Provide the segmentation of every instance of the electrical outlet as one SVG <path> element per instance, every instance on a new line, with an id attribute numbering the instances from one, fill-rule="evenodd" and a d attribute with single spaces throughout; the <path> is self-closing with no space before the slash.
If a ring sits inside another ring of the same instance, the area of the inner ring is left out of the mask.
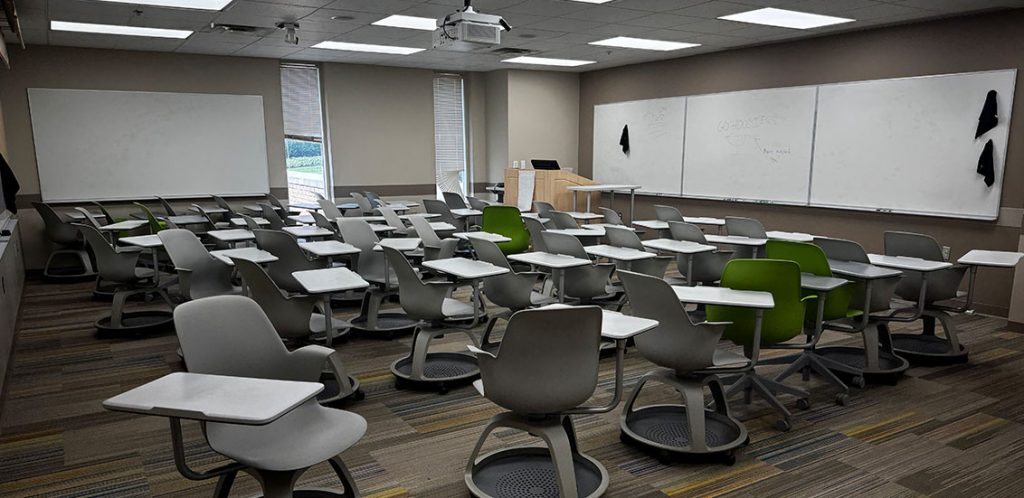
<path id="1" fill-rule="evenodd" d="M 948 261 L 950 256 L 950 247 L 948 246 L 942 246 L 941 251 L 942 249 L 942 254 L 943 260 L 944 260 Z"/>

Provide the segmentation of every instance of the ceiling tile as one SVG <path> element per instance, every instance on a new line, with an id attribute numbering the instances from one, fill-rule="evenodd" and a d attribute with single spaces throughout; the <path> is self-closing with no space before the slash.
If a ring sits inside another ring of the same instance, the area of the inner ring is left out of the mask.
<path id="1" fill-rule="evenodd" d="M 273 27 L 278 21 L 295 21 L 313 13 L 317 9 L 310 7 L 306 7 L 247 1 L 236 1 L 215 18 L 215 22 L 222 23 L 237 24 L 268 27 Z"/>
<path id="2" fill-rule="evenodd" d="M 757 7 L 746 4 L 723 1 L 711 1 L 671 11 L 672 14 L 713 19 L 723 16 L 756 9 Z"/>
<path id="3" fill-rule="evenodd" d="M 327 5 L 326 8 L 366 12 L 390 14 L 400 12 L 409 8 L 416 6 L 417 2 L 406 0 L 337 0 Z"/>

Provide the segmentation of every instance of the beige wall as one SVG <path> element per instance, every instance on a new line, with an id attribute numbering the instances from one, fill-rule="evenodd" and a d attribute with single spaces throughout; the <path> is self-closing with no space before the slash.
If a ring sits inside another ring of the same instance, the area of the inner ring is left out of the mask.
<path id="1" fill-rule="evenodd" d="M 9 160 L 8 152 L 8 148 L 6 134 L 5 122 L 3 110 L 2 101 L 0 101 L 0 154 L 4 154 L 2 155 Z"/>
<path id="2" fill-rule="evenodd" d="M 512 164 L 509 155 L 509 100 L 508 71 L 493 71 L 486 74 L 486 140 L 487 148 L 486 173 L 488 181 L 497 182 L 503 181 L 504 170 Z"/>
<path id="3" fill-rule="evenodd" d="M 508 160 L 557 159 L 562 167 L 576 168 L 579 143 L 579 87 L 580 78 L 578 73 L 508 70 Z"/>
<path id="4" fill-rule="evenodd" d="M 481 189 L 488 182 L 487 161 L 486 73 L 463 73 L 464 82 L 467 141 L 470 168 L 472 169 L 472 180 L 476 194 L 484 195 L 489 194 Z"/>
<path id="5" fill-rule="evenodd" d="M 872 79 L 1012 68 L 1018 68 L 1017 96 L 1024 87 L 1024 10 L 1016 10 L 886 28 L 609 69 L 581 74 L 580 88 L 580 137 L 579 160 L 581 173 L 590 177 L 592 168 L 593 108 L 595 104 L 660 97 Z M 761 219 L 769 229 L 794 230 L 857 240 L 870 251 L 880 251 L 883 230 L 908 230 L 931 234 L 951 248 L 954 259 L 973 247 L 1016 251 L 1018 244 L 1020 210 L 1024 205 L 1024 112 L 1019 104 L 1012 119 L 1002 203 L 1006 217 L 1001 223 L 879 214 L 815 208 L 800 208 L 652 197 L 639 198 L 637 218 L 653 218 L 652 203 L 674 204 L 690 215 L 749 216 Z M 980 270 L 977 301 L 980 310 L 1006 315 L 1009 305 L 1013 274 L 1009 271 Z"/>

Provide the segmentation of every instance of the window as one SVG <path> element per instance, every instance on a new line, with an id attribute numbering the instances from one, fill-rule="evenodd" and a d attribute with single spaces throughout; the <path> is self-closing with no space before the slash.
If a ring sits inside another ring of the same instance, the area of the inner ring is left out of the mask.
<path id="1" fill-rule="evenodd" d="M 325 168 L 325 155 L 323 139 L 322 112 L 318 66 L 303 64 L 283 64 L 281 68 L 282 99 L 289 201 L 315 203 L 317 199 L 317 194 L 332 198 L 326 186 L 331 185 L 329 168 Z"/>
<path id="2" fill-rule="evenodd" d="M 437 74 L 433 81 L 436 182 L 438 197 L 445 191 L 457 192 L 463 195 L 469 194 L 470 179 L 467 170 L 465 139 L 463 81 L 461 75 Z"/>

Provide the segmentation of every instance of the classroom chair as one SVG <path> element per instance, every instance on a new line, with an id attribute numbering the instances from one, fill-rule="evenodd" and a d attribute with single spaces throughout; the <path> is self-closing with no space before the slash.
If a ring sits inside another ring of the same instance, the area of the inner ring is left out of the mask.
<path id="1" fill-rule="evenodd" d="M 489 205 L 482 209 L 483 214 L 481 226 L 482 231 L 506 236 L 513 240 L 496 244 L 505 255 L 524 252 L 528 249 L 530 241 L 530 234 L 525 226 L 519 210 L 515 206 Z"/>
<path id="2" fill-rule="evenodd" d="M 276 208 L 280 213 L 285 214 L 289 213 L 291 210 L 286 206 L 275 196 L 269 193 L 265 195 L 265 199 L 269 202 L 269 204 Z"/>
<path id="3" fill-rule="evenodd" d="M 555 229 L 578 229 L 580 228 L 576 220 L 568 213 L 560 211 L 552 210 L 548 214 L 551 223 Z"/>
<path id="4" fill-rule="evenodd" d="M 224 221 L 218 221 L 209 213 L 206 210 L 203 206 L 196 204 L 192 204 L 192 207 L 196 210 L 199 215 L 204 217 L 212 230 L 221 230 L 230 228 L 230 222 Z"/>
<path id="5" fill-rule="evenodd" d="M 312 338 L 325 335 L 327 321 L 325 315 L 314 312 L 320 302 L 319 297 L 300 294 L 290 295 L 281 289 L 260 265 L 245 259 L 231 258 L 246 285 L 251 297 L 265 313 L 285 345 L 299 345 Z M 319 381 L 325 384 L 325 389 L 317 396 L 321 403 L 326 404 L 350 397 L 361 400 L 364 396 L 359 388 L 359 381 L 348 375 L 337 353 L 328 357 L 325 362 L 325 369 L 330 371 L 322 375 Z M 347 323 L 332 317 L 333 329 L 343 329 L 347 327 Z"/>
<path id="6" fill-rule="evenodd" d="M 719 249 L 711 252 L 705 252 L 689 255 L 679 254 L 676 259 L 679 272 L 684 275 L 692 257 L 692 282 L 687 283 L 691 285 L 702 284 L 713 284 L 720 279 L 726 264 L 736 256 L 732 250 L 723 250 Z M 696 225 L 680 221 L 668 221 L 669 231 L 673 240 L 686 241 L 707 245 L 712 245 L 707 242 L 704 232 Z"/>
<path id="7" fill-rule="evenodd" d="M 735 462 L 734 450 L 748 441 L 747 430 L 743 424 L 731 416 L 720 374 L 741 373 L 750 366 L 750 359 L 717 347 L 728 322 L 706 322 L 694 323 L 668 283 L 657 277 L 622 270 L 619 274 L 635 316 L 659 321 L 659 326 L 635 337 L 635 344 L 640 355 L 661 368 L 646 373 L 638 382 L 624 404 L 620 420 L 622 440 L 652 451 L 663 458 L 672 454 L 717 456 L 730 465 Z M 645 385 L 651 381 L 671 387 L 682 396 L 683 405 L 661 404 L 635 408 L 637 399 Z M 714 400 L 713 409 L 705 409 L 704 387 L 709 389 Z"/>
<path id="8" fill-rule="evenodd" d="M 490 343 L 490 336 L 494 327 L 499 319 L 508 320 L 515 312 L 529 308 L 557 302 L 555 298 L 535 291 L 535 285 L 546 277 L 545 273 L 532 271 L 516 272 L 497 243 L 490 241 L 476 238 L 470 240 L 478 260 L 511 270 L 507 273 L 484 279 L 482 287 L 484 295 L 494 304 L 509 309 L 505 313 L 492 315 L 481 341 L 481 348 L 491 351 L 497 347 L 497 343 Z"/>
<path id="9" fill-rule="evenodd" d="M 468 201 L 470 208 L 477 210 L 483 211 L 487 207 L 493 205 L 491 202 L 485 201 L 476 197 L 471 196 L 467 196 L 466 199 Z"/>
<path id="10" fill-rule="evenodd" d="M 106 209 L 104 205 L 97 201 L 90 201 L 100 212 L 106 220 L 107 223 L 114 223 L 125 220 L 122 218 L 116 218 Z"/>
<path id="11" fill-rule="evenodd" d="M 725 228 L 728 235 L 739 236 L 753 238 L 768 239 L 767 235 L 763 226 L 759 221 L 751 218 L 735 217 L 725 217 Z M 736 246 L 735 251 L 734 258 L 753 258 L 757 248 L 752 246 Z"/>
<path id="12" fill-rule="evenodd" d="M 133 205 L 139 208 L 143 213 L 148 223 L 148 226 L 151 234 L 155 234 L 163 230 L 170 228 L 177 228 L 171 226 L 171 223 L 165 220 L 159 220 L 147 206 L 138 202 L 133 202 Z"/>
<path id="13" fill-rule="evenodd" d="M 663 205 L 654 205 L 656 219 L 662 221 L 670 222 L 674 221 L 681 222 L 685 220 L 679 209 L 673 206 Z"/>
<path id="14" fill-rule="evenodd" d="M 442 192 L 443 199 L 450 209 L 467 209 L 468 207 L 461 194 L 454 192 L 449 192 L 445 191 L 447 192 Z"/>
<path id="15" fill-rule="evenodd" d="M 222 219 L 226 220 L 231 217 L 236 216 L 236 211 L 222 196 L 216 195 L 211 194 L 211 197 L 219 208 L 226 210 L 227 212 L 223 214 Z"/>
<path id="16" fill-rule="evenodd" d="M 381 206 L 376 209 L 378 210 L 384 218 L 386 224 L 395 228 L 394 232 L 391 232 L 392 236 L 406 237 L 415 232 L 415 230 L 408 227 L 398 214 L 390 207 Z"/>
<path id="17" fill-rule="evenodd" d="M 465 321 L 474 317 L 474 306 L 449 297 L 459 284 L 450 282 L 424 282 L 404 255 L 393 248 L 385 247 L 384 252 L 397 278 L 401 306 L 409 318 L 418 321 L 413 334 L 413 346 L 408 355 L 395 361 L 391 366 L 391 370 L 396 379 L 396 388 L 414 387 L 435 389 L 444 395 L 452 387 L 472 381 L 480 374 L 476 360 L 471 354 L 456 352 L 429 352 L 430 342 L 440 336 L 459 330 L 469 337 L 474 345 L 477 340 L 470 329 L 453 329 L 450 325 L 455 321 Z"/>
<path id="18" fill-rule="evenodd" d="M 119 236 L 126 236 L 127 232 L 118 232 L 117 234 L 109 232 L 103 232 L 100 228 L 104 225 L 95 216 L 85 208 L 81 207 L 75 207 L 74 209 L 82 214 L 84 221 L 83 225 L 96 231 L 106 240 L 108 244 L 116 244 L 116 238 Z M 116 282 L 106 282 L 102 275 L 103 271 L 97 271 L 97 276 L 93 292 L 94 298 L 101 299 L 111 299 L 115 293 L 115 289 L 120 285 Z M 93 254 L 95 257 L 96 245 L 88 244 L 89 248 L 93 250 Z M 104 215 L 105 220 L 111 219 Z"/>
<path id="19" fill-rule="evenodd" d="M 157 234 L 173 264 L 179 280 L 179 289 L 184 301 L 219 295 L 241 294 L 241 289 L 232 284 L 232 267 L 211 255 L 193 232 L 183 229 L 167 229 Z"/>
<path id="20" fill-rule="evenodd" d="M 44 223 L 44 232 L 48 241 L 56 246 L 50 253 L 44 266 L 43 275 L 48 279 L 69 279 L 90 278 L 96 275 L 92 262 L 81 234 L 79 228 L 66 221 L 54 210 L 47 204 L 39 202 L 31 202 L 32 206 L 40 215 Z M 55 265 L 56 261 L 60 263 L 62 259 L 73 259 L 79 266 L 69 267 Z"/>
<path id="21" fill-rule="evenodd" d="M 615 269 L 615 265 L 611 263 L 596 263 L 589 265 L 564 269 L 565 275 L 564 281 L 565 289 L 558 289 L 558 293 L 563 293 L 565 297 L 577 300 L 582 304 L 587 304 L 596 300 L 603 300 L 613 298 L 614 288 L 610 291 L 607 286 L 610 278 Z M 549 253 L 566 255 L 589 260 L 590 256 L 585 251 L 581 242 L 575 236 L 545 231 L 542 236 Z M 560 279 L 556 278 L 554 280 L 557 289 L 557 284 Z"/>
<path id="22" fill-rule="evenodd" d="M 369 191 L 363 191 L 362 193 L 364 197 L 366 197 L 372 207 L 380 207 L 386 204 L 377 193 Z"/>
<path id="23" fill-rule="evenodd" d="M 544 243 L 543 234 L 546 230 L 544 224 L 538 219 L 530 217 L 521 217 L 522 220 L 530 235 L 530 240 L 533 251 L 544 252 L 548 252 L 547 247 Z"/>
<path id="24" fill-rule="evenodd" d="M 260 249 L 268 252 L 276 256 L 278 260 L 267 264 L 267 273 L 278 286 L 287 292 L 301 294 L 305 292 L 304 288 L 291 273 L 299 271 L 327 268 L 325 259 L 311 257 L 299 246 L 295 237 L 286 232 L 274 230 L 256 229 L 251 231 L 255 237 L 256 246 Z"/>
<path id="25" fill-rule="evenodd" d="M 452 238 L 441 239 L 433 229 L 430 224 L 429 220 L 423 216 L 415 215 L 410 215 L 409 219 L 416 236 L 420 238 L 422 242 L 424 260 L 444 259 L 449 258 L 454 256 L 459 240 Z"/>
<path id="26" fill-rule="evenodd" d="M 534 201 L 533 204 L 534 208 L 539 215 L 543 218 L 550 218 L 550 212 L 555 210 L 555 207 L 551 203 L 543 201 Z"/>
<path id="27" fill-rule="evenodd" d="M 260 204 L 261 212 L 261 216 L 269 222 L 268 228 L 272 230 L 282 230 L 286 225 L 281 217 L 275 209 L 268 204 Z"/>
<path id="28" fill-rule="evenodd" d="M 381 313 L 380 309 L 385 299 L 392 295 L 394 290 L 398 285 L 398 280 L 394 270 L 388 268 L 383 251 L 374 251 L 374 248 L 380 241 L 368 223 L 362 220 L 352 220 L 340 219 L 339 224 L 339 233 L 344 241 L 360 249 L 360 253 L 354 258 L 354 270 L 371 285 L 363 294 L 360 315 L 352 321 L 356 329 L 375 334 L 389 340 L 394 338 L 399 331 L 409 330 L 414 326 L 404 313 L 393 312 Z M 376 326 L 370 326 L 375 316 Z"/>
<path id="29" fill-rule="evenodd" d="M 247 230 L 252 231 L 264 228 L 256 222 L 255 218 L 247 214 L 241 214 L 241 217 L 245 223 Z"/>
<path id="30" fill-rule="evenodd" d="M 83 224 L 77 224 L 96 258 L 99 279 L 113 284 L 111 314 L 95 321 L 95 327 L 100 334 L 116 334 L 135 333 L 162 328 L 172 322 L 170 311 L 151 310 L 128 312 L 124 311 L 126 300 L 132 296 L 141 295 L 158 294 L 173 309 L 174 305 L 164 288 L 157 286 L 158 269 L 141 268 L 136 265 L 143 250 L 133 247 L 114 247 L 96 228 Z"/>
<path id="31" fill-rule="evenodd" d="M 774 381 L 781 382 L 794 373 L 801 372 L 805 381 L 812 371 L 823 377 L 829 383 L 840 390 L 834 397 L 837 404 L 846 405 L 849 390 L 846 384 L 835 375 L 834 371 L 840 371 L 852 376 L 860 375 L 857 370 L 818 354 L 816 348 L 823 332 L 825 323 L 837 320 L 852 320 L 861 314 L 859 310 L 850 310 L 849 305 L 855 286 L 850 282 L 845 285 L 824 293 L 802 290 L 803 295 L 816 295 L 814 305 L 807 307 L 804 321 L 810 326 L 805 328 L 806 341 L 801 344 L 777 344 L 776 348 L 801 350 L 798 354 L 767 359 L 761 364 L 785 364 L 789 365 Z M 801 273 L 827 277 L 833 277 L 826 254 L 820 247 L 809 243 L 775 240 L 769 240 L 766 245 L 765 256 L 769 259 L 792 261 L 798 263 Z"/>
<path id="32" fill-rule="evenodd" d="M 731 322 L 726 327 L 723 337 L 744 348 L 745 355 L 752 361 L 738 379 L 730 385 L 727 395 L 743 390 L 747 404 L 751 402 L 751 395 L 755 392 L 784 417 L 776 423 L 776 428 L 787 432 L 792 426 L 790 413 L 774 394 L 779 393 L 788 394 L 798 397 L 798 407 L 809 408 L 809 394 L 804 390 L 792 387 L 761 376 L 756 370 L 762 348 L 769 348 L 792 339 L 802 334 L 806 302 L 813 300 L 815 296 L 802 296 L 800 282 L 800 267 L 795 262 L 765 259 L 735 259 L 727 264 L 721 280 L 721 286 L 729 289 L 771 292 L 774 300 L 774 308 L 764 311 L 761 326 L 757 326 L 755 310 L 715 305 L 706 306 L 707 320 L 711 322 Z"/>
<path id="33" fill-rule="evenodd" d="M 157 199 L 161 205 L 165 213 L 165 216 L 176 216 L 177 214 L 176 212 L 168 201 L 162 197 L 156 195 L 156 199 Z"/>
<path id="34" fill-rule="evenodd" d="M 344 216 L 341 211 L 334 202 L 326 199 L 318 199 L 317 201 L 319 206 L 325 217 L 329 219 L 336 219 Z"/>
<path id="35" fill-rule="evenodd" d="M 605 207 L 598 207 L 599 213 L 603 215 L 603 219 L 604 223 L 611 225 L 620 225 L 624 226 L 625 224 L 621 217 L 619 213 L 613 209 Z"/>
<path id="36" fill-rule="evenodd" d="M 457 227 L 461 227 L 465 224 L 457 220 L 447 204 L 443 201 L 435 199 L 423 199 L 422 202 L 424 209 L 428 214 L 435 214 L 439 215 L 436 221 L 445 222 Z"/>
<path id="37" fill-rule="evenodd" d="M 653 258 L 634 261 L 630 263 L 619 261 L 615 263 L 618 270 L 627 270 L 659 278 L 664 278 L 668 265 L 674 258 L 670 256 L 657 256 Z M 605 226 L 605 231 L 608 244 L 612 246 L 646 251 L 638 235 L 633 231 L 624 227 Z"/>
<path id="38" fill-rule="evenodd" d="M 918 301 L 923 301 L 924 308 L 921 314 L 923 329 L 921 334 L 903 333 L 891 334 L 892 346 L 897 354 L 917 363 L 967 362 L 967 350 L 959 341 L 956 327 L 949 312 L 963 312 L 963 308 L 938 304 L 961 296 L 958 290 L 967 271 L 967 266 L 956 264 L 949 268 L 928 273 L 926 282 L 919 272 L 904 272 L 904 277 L 896 287 L 895 294 L 902 299 L 915 303 L 914 310 Z M 940 244 L 930 235 L 887 230 L 884 234 L 884 253 L 890 256 L 903 256 L 934 261 L 945 261 Z M 936 320 L 940 323 L 944 332 L 944 338 L 935 334 Z"/>
<path id="39" fill-rule="evenodd" d="M 465 483 L 474 496 L 485 497 L 509 496 L 508 490 L 523 475 L 542 477 L 530 480 L 530 488 L 516 490 L 541 496 L 582 497 L 601 497 L 609 485 L 608 472 L 595 458 L 580 452 L 571 415 L 592 413 L 592 409 L 581 405 L 594 395 L 598 379 L 599 347 L 601 339 L 602 311 L 596 306 L 527 310 L 515 313 L 508 323 L 500 350 L 495 354 L 471 347 L 480 364 L 481 380 L 474 384 L 482 396 L 508 411 L 492 416 L 469 456 L 464 476 Z M 489 435 L 498 429 L 516 429 L 541 438 L 546 447 L 522 446 L 500 450 L 477 458 Z"/>
<path id="40" fill-rule="evenodd" d="M 370 216 L 379 215 L 379 211 L 376 210 L 367 198 L 358 192 L 350 192 L 350 194 L 359 207 L 359 211 L 361 211 L 362 216 Z"/>
<path id="41" fill-rule="evenodd" d="M 325 462 L 330 464 L 345 489 L 343 496 L 353 498 L 360 496 L 355 481 L 339 454 L 357 443 L 366 432 L 367 424 L 364 418 L 351 412 L 325 407 L 312 398 L 277 420 L 261 427 L 209 422 L 203 423 L 203 436 L 214 451 L 241 464 L 242 468 L 231 466 L 221 471 L 217 488 L 218 496 L 227 496 L 239 469 L 256 475 L 265 496 L 292 496 L 296 481 L 310 467 Z M 324 364 L 335 355 L 335 351 L 321 346 L 308 346 L 289 352 L 278 336 L 271 322 L 253 300 L 239 296 L 218 296 L 183 304 L 175 310 L 174 318 L 179 342 L 189 371 L 203 374 L 314 382 L 319 381 Z M 218 476 L 217 472 L 200 474 L 187 468 L 184 448 L 176 446 L 174 455 L 180 455 L 179 470 L 200 478 Z M 173 428 L 180 433 L 180 422 Z"/>

